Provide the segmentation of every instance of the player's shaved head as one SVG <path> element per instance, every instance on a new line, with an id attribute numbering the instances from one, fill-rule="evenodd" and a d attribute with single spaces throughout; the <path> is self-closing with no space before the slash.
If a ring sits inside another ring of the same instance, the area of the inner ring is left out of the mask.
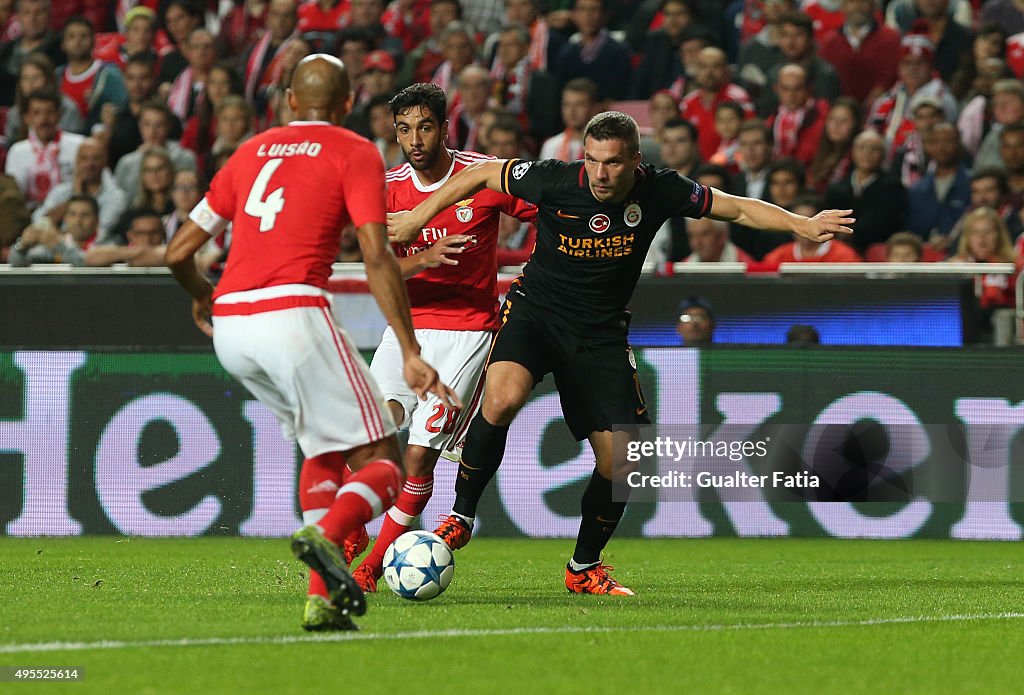
<path id="1" fill-rule="evenodd" d="M 342 61 L 331 55 L 319 53 L 304 58 L 296 65 L 288 95 L 289 106 L 300 120 L 326 120 L 340 125 L 349 109 L 350 101 L 350 84 L 348 74 Z"/>

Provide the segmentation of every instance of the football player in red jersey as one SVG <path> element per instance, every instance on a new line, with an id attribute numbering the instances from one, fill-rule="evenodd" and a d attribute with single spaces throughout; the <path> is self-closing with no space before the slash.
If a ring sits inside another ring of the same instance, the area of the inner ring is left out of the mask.
<path id="1" fill-rule="evenodd" d="M 496 279 L 498 226 L 501 212 L 528 222 L 536 217 L 536 207 L 504 193 L 485 190 L 444 209 L 431 219 L 409 243 L 394 246 L 408 291 L 416 337 L 423 348 L 423 357 L 438 368 L 441 378 L 467 406 L 464 410 L 449 407 L 436 397 L 419 402 L 401 377 L 401 354 L 393 327 L 387 329 L 369 368 L 381 389 L 396 422 L 409 429 L 409 442 L 403 462 L 408 476 L 394 506 L 388 511 L 373 550 L 353 574 L 364 591 L 375 591 L 386 549 L 422 513 L 432 493 L 434 467 L 442 451 L 453 450 L 463 437 L 481 397 L 483 369 L 498 320 L 498 296 Z M 446 145 L 448 132 L 446 94 L 436 85 L 422 83 L 403 89 L 391 102 L 398 139 L 408 162 L 387 172 L 387 207 L 389 211 L 411 210 L 457 172 L 474 163 L 493 159 L 473 152 L 449 150 Z"/>
<path id="2" fill-rule="evenodd" d="M 289 105 L 299 120 L 256 136 L 242 145 L 212 181 L 209 191 L 168 247 L 166 260 L 180 284 L 193 296 L 193 316 L 198 326 L 211 337 L 220 363 L 281 420 L 285 433 L 294 436 L 306 457 L 299 479 L 299 497 L 307 525 L 292 536 L 292 551 L 313 570 L 302 626 L 308 630 L 355 629 L 350 617 L 366 611 L 365 597 L 352 578 L 339 548 L 346 537 L 393 505 L 404 479 L 394 426 L 379 389 L 357 351 L 332 315 L 327 280 L 340 243 L 340 232 L 350 221 L 357 227 L 370 288 L 393 329 L 401 353 L 403 379 L 418 398 L 433 392 L 445 407 L 457 408 L 460 403 L 420 354 L 399 269 L 385 239 L 384 174 L 381 158 L 370 142 L 340 126 L 351 103 L 348 75 L 339 59 L 319 53 L 300 61 L 288 93 Z M 216 291 L 197 271 L 193 254 L 231 222 L 232 252 Z"/>

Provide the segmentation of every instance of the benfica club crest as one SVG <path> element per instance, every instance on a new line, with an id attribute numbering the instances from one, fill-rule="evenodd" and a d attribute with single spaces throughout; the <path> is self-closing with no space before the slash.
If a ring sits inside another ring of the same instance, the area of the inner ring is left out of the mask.
<path id="1" fill-rule="evenodd" d="M 470 198 L 459 201 L 455 204 L 456 208 L 455 213 L 458 220 L 463 223 L 469 223 L 473 218 L 473 210 L 470 206 L 474 199 Z"/>

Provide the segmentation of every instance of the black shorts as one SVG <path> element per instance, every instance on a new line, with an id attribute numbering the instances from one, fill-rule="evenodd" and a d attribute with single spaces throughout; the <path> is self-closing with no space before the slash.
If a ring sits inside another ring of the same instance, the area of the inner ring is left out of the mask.
<path id="1" fill-rule="evenodd" d="M 524 299 L 511 291 L 501 311 L 502 324 L 497 334 L 487 364 L 506 361 L 520 364 L 532 374 L 536 386 L 548 372 L 553 374 L 565 421 L 575 438 L 580 441 L 597 431 L 613 430 L 618 427 L 650 423 L 636 368 L 635 358 L 628 342 L 628 323 L 624 320 L 620 326 L 589 332 L 585 336 L 575 329 L 553 321 L 542 311 L 528 305 Z"/>

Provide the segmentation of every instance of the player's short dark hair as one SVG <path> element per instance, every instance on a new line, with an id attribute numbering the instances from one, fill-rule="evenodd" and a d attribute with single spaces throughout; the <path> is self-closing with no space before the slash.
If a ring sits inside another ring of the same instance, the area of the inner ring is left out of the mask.
<path id="1" fill-rule="evenodd" d="M 971 183 L 981 180 L 991 178 L 995 179 L 1001 195 L 1006 195 L 1010 192 L 1008 176 L 1003 168 L 995 167 L 985 167 L 974 172 L 971 177 Z"/>
<path id="2" fill-rule="evenodd" d="M 77 14 L 68 18 L 65 22 L 62 32 L 66 32 L 67 28 L 74 25 L 78 25 L 85 26 L 89 31 L 91 36 L 95 34 L 95 28 L 92 22 L 87 17 Z"/>
<path id="3" fill-rule="evenodd" d="M 447 103 L 445 93 L 438 85 L 431 83 L 415 83 L 399 91 L 390 101 L 392 113 L 395 118 L 413 108 L 427 108 L 440 125 L 447 121 Z"/>
<path id="4" fill-rule="evenodd" d="M 49 102 L 54 105 L 57 110 L 60 111 L 62 104 L 61 98 L 56 91 L 49 89 L 40 89 L 29 93 L 25 98 L 25 108 L 27 109 L 33 100 L 38 101 L 44 101 Z"/>
<path id="5" fill-rule="evenodd" d="M 67 201 L 67 205 L 74 203 L 85 203 L 90 206 L 94 215 L 99 216 L 99 206 L 97 201 L 94 197 L 84 194 L 75 194 Z"/>
<path id="6" fill-rule="evenodd" d="M 688 132 L 692 141 L 696 142 L 698 139 L 698 127 L 689 121 L 680 117 L 675 117 L 667 120 L 662 128 L 665 130 L 680 128 L 686 129 Z"/>
<path id="7" fill-rule="evenodd" d="M 613 139 L 618 139 L 625 143 L 632 153 L 639 153 L 640 138 L 638 125 L 634 119 L 626 114 L 616 111 L 605 111 L 591 118 L 584 130 L 583 139 L 585 144 L 588 137 L 598 141 L 605 141 Z"/>
<path id="8" fill-rule="evenodd" d="M 805 14 L 799 11 L 793 10 L 784 13 L 779 19 L 779 25 L 789 25 L 794 26 L 804 31 L 807 36 L 813 36 L 814 27 L 811 18 Z"/>

